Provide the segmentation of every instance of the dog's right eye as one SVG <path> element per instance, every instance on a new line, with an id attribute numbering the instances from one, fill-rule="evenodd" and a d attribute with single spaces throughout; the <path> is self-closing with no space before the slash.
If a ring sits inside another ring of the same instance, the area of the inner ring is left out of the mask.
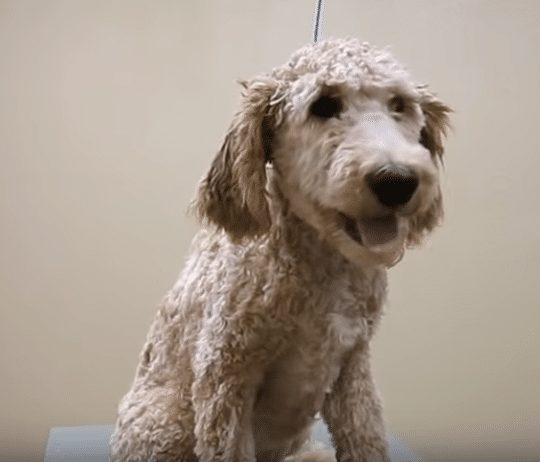
<path id="1" fill-rule="evenodd" d="M 309 110 L 311 114 L 315 116 L 323 119 L 327 119 L 339 116 L 343 109 L 343 105 L 341 100 L 339 97 L 331 96 L 321 96 L 312 103 Z"/>

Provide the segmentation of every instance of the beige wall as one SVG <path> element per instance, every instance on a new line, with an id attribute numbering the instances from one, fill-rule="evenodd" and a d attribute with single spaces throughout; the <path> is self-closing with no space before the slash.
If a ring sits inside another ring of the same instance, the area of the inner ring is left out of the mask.
<path id="1" fill-rule="evenodd" d="M 196 225 L 183 215 L 196 183 L 219 144 L 237 102 L 236 78 L 246 77 L 284 61 L 292 50 L 310 39 L 314 1 L 210 1 L 0 0 L 0 458 L 24 454 L 27 461 L 39 460 L 48 427 L 113 422 L 117 401 L 130 383 L 139 350 L 158 301 L 175 278 Z M 397 269 L 392 270 L 389 311 L 376 342 L 375 367 L 391 428 L 431 461 L 450 454 L 488 454 L 488 446 L 504 458 L 505 451 L 540 454 L 540 354 L 538 283 L 540 256 L 540 190 L 539 99 L 540 66 L 538 57 L 540 2 L 481 0 L 326 1 L 322 35 L 354 35 L 381 45 L 389 44 L 420 80 L 428 81 L 456 110 L 444 175 L 447 207 L 447 222 L 424 250 L 411 252 Z"/>

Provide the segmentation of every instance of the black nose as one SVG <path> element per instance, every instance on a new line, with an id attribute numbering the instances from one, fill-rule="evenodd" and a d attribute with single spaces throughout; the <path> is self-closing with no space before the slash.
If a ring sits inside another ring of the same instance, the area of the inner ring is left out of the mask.
<path id="1" fill-rule="evenodd" d="M 367 181 L 371 190 L 382 204 L 389 207 L 394 207 L 406 204 L 410 200 L 418 186 L 418 179 L 416 175 L 412 170 L 400 166 L 396 167 L 385 167 L 367 176 Z"/>

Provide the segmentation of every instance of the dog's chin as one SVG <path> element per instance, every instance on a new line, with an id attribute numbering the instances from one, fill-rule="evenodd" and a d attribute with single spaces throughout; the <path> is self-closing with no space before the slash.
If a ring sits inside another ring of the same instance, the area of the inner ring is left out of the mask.
<path id="1" fill-rule="evenodd" d="M 339 212 L 339 219 L 343 232 L 350 241 L 353 241 L 358 248 L 358 253 L 364 255 L 369 254 L 372 260 L 386 266 L 390 266 L 398 260 L 403 253 L 408 232 L 408 220 L 404 217 L 393 214 L 388 214 L 376 217 L 360 217 L 355 219 L 349 216 Z M 347 246 L 350 251 L 352 246 Z"/>
<path id="2" fill-rule="evenodd" d="M 360 217 L 355 219 L 333 207 L 324 207 L 320 203 L 307 201 L 289 202 L 291 211 L 317 231 L 319 235 L 331 245 L 353 264 L 363 267 L 386 267 L 393 266 L 403 255 L 409 229 L 409 218 L 394 214 L 381 215 L 377 217 Z"/>

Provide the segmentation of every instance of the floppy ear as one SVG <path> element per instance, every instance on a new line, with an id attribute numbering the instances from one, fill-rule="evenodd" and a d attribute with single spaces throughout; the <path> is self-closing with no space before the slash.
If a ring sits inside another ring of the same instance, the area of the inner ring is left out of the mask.
<path id="1" fill-rule="evenodd" d="M 443 159 L 444 147 L 443 143 L 448 130 L 450 127 L 449 114 L 453 111 L 424 86 L 419 86 L 418 89 L 421 96 L 420 103 L 425 119 L 425 124 L 421 131 L 420 142 L 431 154 L 433 161 L 439 161 L 442 165 Z M 419 244 L 425 235 L 441 222 L 444 214 L 442 196 L 439 188 L 436 196 L 428 209 L 422 214 L 415 216 L 410 222 L 410 228 L 407 241 L 409 246 L 413 246 Z"/>
<path id="2" fill-rule="evenodd" d="M 241 107 L 232 122 L 221 148 L 215 157 L 208 172 L 200 183 L 195 204 L 196 210 L 201 219 L 212 223 L 225 230 L 235 240 L 248 236 L 260 235 L 267 231 L 270 225 L 270 219 L 266 193 L 266 162 L 271 160 L 271 144 L 279 109 L 280 100 L 277 83 L 269 78 L 261 78 L 248 82 L 241 82 L 244 89 Z"/>
<path id="3" fill-rule="evenodd" d="M 433 94 L 428 91 L 426 86 L 419 86 L 418 89 L 421 95 L 420 103 L 425 119 L 425 124 L 421 131 L 420 139 L 420 143 L 429 150 L 433 158 L 438 160 L 442 163 L 443 159 L 444 147 L 443 142 L 447 132 L 450 127 L 449 114 L 453 111 Z"/>

